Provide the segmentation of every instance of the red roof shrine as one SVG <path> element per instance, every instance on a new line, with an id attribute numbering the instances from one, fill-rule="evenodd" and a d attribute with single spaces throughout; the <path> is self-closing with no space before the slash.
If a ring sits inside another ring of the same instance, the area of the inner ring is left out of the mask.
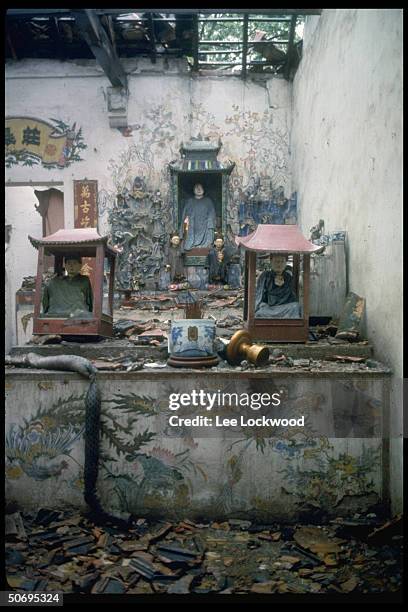
<path id="1" fill-rule="evenodd" d="M 311 242 L 304 237 L 297 225 L 285 225 L 259 224 L 257 228 L 250 234 L 242 237 L 236 236 L 235 241 L 237 245 L 241 246 L 250 251 L 261 252 L 286 253 L 286 254 L 295 253 L 300 253 L 309 254 L 321 250 L 322 247 Z"/>
<path id="2" fill-rule="evenodd" d="M 116 250 L 107 244 L 108 240 L 108 236 L 100 236 L 96 228 L 78 228 L 76 229 L 61 229 L 52 234 L 39 239 L 28 236 L 31 243 L 35 248 L 42 246 L 46 247 L 46 250 L 52 251 L 53 247 L 59 250 L 60 247 L 67 247 L 70 252 L 74 246 L 80 248 L 82 252 L 83 248 L 89 247 L 94 248 L 98 245 L 103 244 L 108 251 L 113 255 L 117 254 Z"/>

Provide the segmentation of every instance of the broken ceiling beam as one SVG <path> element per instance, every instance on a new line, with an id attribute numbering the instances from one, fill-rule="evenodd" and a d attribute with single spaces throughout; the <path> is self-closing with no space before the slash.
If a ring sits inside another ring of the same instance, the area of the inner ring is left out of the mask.
<path id="1" fill-rule="evenodd" d="M 224 49 L 226 50 L 216 51 L 212 51 L 202 50 L 200 51 L 200 55 L 219 55 L 230 54 L 241 55 L 241 51 L 236 49 Z"/>
<path id="2" fill-rule="evenodd" d="M 151 13 L 149 14 L 148 27 L 148 34 L 150 43 L 151 51 L 151 60 L 154 65 L 156 62 L 156 44 L 153 19 L 153 14 Z"/>
<path id="3" fill-rule="evenodd" d="M 248 16 L 249 15 L 245 14 L 243 20 L 243 36 L 242 59 L 242 76 L 245 80 L 246 77 L 247 69 L 247 64 L 248 42 Z"/>
<path id="4" fill-rule="evenodd" d="M 213 40 L 215 41 L 209 40 L 200 40 L 200 46 L 204 44 L 207 45 L 219 46 L 222 45 L 238 45 L 242 46 L 244 41 L 240 40 L 225 41 Z M 290 42 L 286 39 L 268 39 L 267 41 L 268 43 L 287 44 Z M 248 45 L 252 46 L 263 45 L 265 41 L 249 41 Z"/>
<path id="5" fill-rule="evenodd" d="M 322 9 L 268 9 L 263 8 L 255 9 L 221 9 L 215 8 L 211 9 L 205 8 L 196 9 L 190 8 L 181 9 L 157 8 L 138 8 L 137 13 L 146 12 L 181 14 L 241 14 L 256 15 L 258 14 L 263 16 L 268 15 L 277 15 L 281 16 L 288 15 L 321 15 Z M 96 14 L 123 14 L 135 12 L 135 9 L 124 8 L 126 9 L 95 9 Z M 40 9 L 45 13 L 47 9 Z"/>
<path id="6" fill-rule="evenodd" d="M 113 21 L 111 16 L 104 16 L 110 36 L 111 42 L 112 45 L 115 53 L 117 55 L 116 39 L 115 32 L 113 24 Z"/>
<path id="7" fill-rule="evenodd" d="M 291 20 L 289 36 L 289 46 L 288 44 L 286 63 L 284 69 L 284 76 L 287 81 L 289 78 L 290 71 L 293 55 L 294 40 L 295 32 L 296 25 L 297 15 L 292 15 Z"/>
<path id="8" fill-rule="evenodd" d="M 7 32 L 6 35 L 6 40 L 12 55 L 13 60 L 17 60 L 18 58 L 16 53 L 11 39 L 11 35 Z"/>
<path id="9" fill-rule="evenodd" d="M 22 8 L 20 9 L 7 9 L 6 17 L 22 17 L 31 16 L 36 17 L 42 15 L 47 16 L 51 14 L 58 14 L 59 17 L 61 14 L 65 14 L 69 15 L 72 9 L 38 9 Z"/>
<path id="10" fill-rule="evenodd" d="M 193 38 L 193 43 L 192 47 L 193 55 L 193 71 L 197 72 L 199 65 L 199 40 L 198 19 L 195 19 L 194 25 Z"/>
<path id="11" fill-rule="evenodd" d="M 267 33 L 262 30 L 256 30 L 254 40 L 250 43 L 254 45 L 254 50 L 262 56 L 269 63 L 273 65 L 279 63 L 286 62 L 287 58 L 287 54 L 279 48 L 270 40 L 265 39 Z M 278 44 L 283 44 L 283 42 Z"/>
<path id="12" fill-rule="evenodd" d="M 54 42 L 58 59 L 63 60 L 64 56 L 64 51 L 63 44 L 61 36 L 59 29 L 58 20 L 55 16 L 49 18 L 51 36 Z"/>
<path id="13" fill-rule="evenodd" d="M 182 9 L 156 9 L 149 8 L 141 9 L 137 9 L 138 13 L 145 12 L 168 13 L 181 15 L 184 14 L 220 14 L 224 13 L 231 14 L 247 14 L 252 17 L 256 15 L 262 15 L 261 20 L 268 20 L 263 16 L 270 15 L 268 16 L 306 15 L 320 15 L 323 9 L 251 9 L 194 9 L 190 8 Z M 55 14 L 59 16 L 63 14 L 69 15 L 72 9 L 50 9 L 22 8 L 20 9 L 7 9 L 6 17 L 16 17 L 35 16 Z M 122 9 L 93 9 L 96 15 L 117 15 L 121 14 L 134 13 L 135 9 L 124 8 Z M 223 18 L 230 20 L 236 20 L 233 18 Z"/>
<path id="14" fill-rule="evenodd" d="M 117 56 L 106 32 L 100 22 L 98 17 L 93 9 L 84 9 L 83 11 L 79 10 L 73 11 L 76 23 L 81 35 L 88 45 L 93 53 L 97 61 L 114 87 L 119 87 L 127 89 L 127 76 Z"/>

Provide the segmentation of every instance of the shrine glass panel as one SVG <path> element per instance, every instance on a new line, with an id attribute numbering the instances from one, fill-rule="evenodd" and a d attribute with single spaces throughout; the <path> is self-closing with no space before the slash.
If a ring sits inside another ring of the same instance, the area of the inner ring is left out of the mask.
<path id="1" fill-rule="evenodd" d="M 300 256 L 268 253 L 258 253 L 256 259 L 255 319 L 301 319 L 303 315 L 302 282 L 302 274 L 300 268 Z"/>

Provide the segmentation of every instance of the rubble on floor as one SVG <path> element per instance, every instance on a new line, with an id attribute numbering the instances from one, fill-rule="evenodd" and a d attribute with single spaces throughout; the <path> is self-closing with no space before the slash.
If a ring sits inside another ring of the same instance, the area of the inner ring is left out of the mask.
<path id="1" fill-rule="evenodd" d="M 152 319 L 147 321 L 123 319 L 119 319 L 113 323 L 113 332 L 115 337 L 125 337 L 136 344 L 151 344 L 151 341 L 163 341 L 167 336 L 167 332 L 170 326 L 168 322 L 165 322 L 158 319 Z"/>
<path id="2" fill-rule="evenodd" d="M 220 522 L 196 522 L 186 518 L 178 522 L 152 522 L 143 518 L 136 520 L 126 533 L 108 525 L 96 526 L 85 516 L 78 513 L 44 508 L 35 513 L 20 512 L 14 507 L 11 514 L 6 514 L 6 568 L 9 587 L 18 591 L 56 591 L 84 593 L 166 593 L 171 594 L 204 593 L 242 594 L 249 593 L 377 593 L 398 591 L 401 585 L 402 547 L 401 516 L 385 523 L 373 514 L 353 520 L 335 519 L 327 525 L 258 525 L 242 519 L 232 519 Z"/>

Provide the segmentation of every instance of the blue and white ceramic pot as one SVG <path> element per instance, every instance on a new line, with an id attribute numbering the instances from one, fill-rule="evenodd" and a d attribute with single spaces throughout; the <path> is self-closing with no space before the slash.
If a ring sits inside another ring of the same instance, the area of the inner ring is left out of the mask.
<path id="1" fill-rule="evenodd" d="M 214 320 L 210 319 L 181 319 L 172 321 L 169 337 L 169 344 L 168 348 L 170 355 L 180 357 L 203 357 L 214 356 L 214 344 L 216 329 Z"/>

